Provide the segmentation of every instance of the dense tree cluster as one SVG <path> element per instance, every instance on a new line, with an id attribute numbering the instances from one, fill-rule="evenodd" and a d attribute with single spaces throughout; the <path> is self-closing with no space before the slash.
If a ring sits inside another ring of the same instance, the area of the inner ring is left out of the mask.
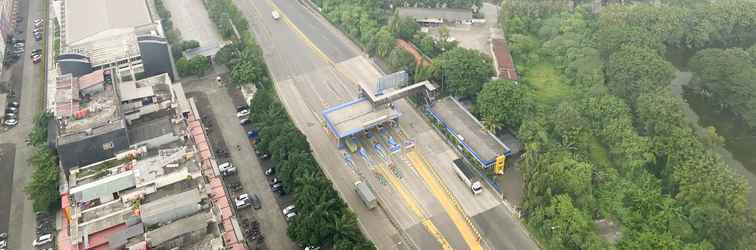
<path id="1" fill-rule="evenodd" d="M 288 233 L 290 237 L 301 245 L 330 246 L 334 249 L 374 249 L 374 245 L 361 234 L 356 217 L 339 196 L 319 167 L 312 155 L 306 138 L 294 125 L 289 118 L 283 106 L 277 99 L 274 92 L 269 89 L 257 92 L 249 105 L 252 112 L 250 118 L 254 126 L 259 129 L 260 137 L 256 146 L 259 151 L 270 153 L 275 165 L 277 175 L 283 183 L 287 183 L 284 189 L 295 194 L 295 203 L 298 209 L 297 215 L 288 227 Z"/>
<path id="2" fill-rule="evenodd" d="M 33 202 L 33 207 L 34 211 L 43 212 L 50 212 L 55 211 L 60 208 L 60 194 L 58 190 L 58 181 L 60 174 L 57 157 L 47 146 L 48 127 L 48 123 L 53 116 L 51 113 L 39 113 L 34 120 L 34 126 L 29 136 L 30 141 L 32 146 L 34 146 L 34 151 L 29 161 L 33 169 L 31 180 L 27 184 L 24 188 L 24 190 Z"/>
<path id="3" fill-rule="evenodd" d="M 676 69 L 661 56 L 670 46 L 701 48 L 717 45 L 753 44 L 756 24 L 756 2 L 743 0 L 731 0 L 685 6 L 634 4 L 609 6 L 596 17 L 579 7 L 575 8 L 546 1 L 512 1 L 504 2 L 501 19 L 519 72 L 527 72 L 532 65 L 547 62 L 561 70 L 567 83 L 577 90 L 561 103 L 552 107 L 537 105 L 535 110 L 521 115 L 518 136 L 526 144 L 522 165 L 526 189 L 523 207 L 529 228 L 551 249 L 604 249 L 609 246 L 598 237 L 592 221 L 607 218 L 621 224 L 621 237 L 612 247 L 627 249 L 749 249 L 755 244 L 756 214 L 747 204 L 746 197 L 749 187 L 707 145 L 708 141 L 716 141 L 716 134 L 701 139 L 694 133 L 681 108 L 684 101 L 670 92 L 669 85 Z M 742 105 L 739 111 L 755 110 L 747 100 L 753 99 L 753 73 L 752 55 L 744 50 L 705 49 L 692 58 L 691 67 L 697 73 L 695 82 L 714 96 L 724 97 L 727 107 Z M 486 109 L 502 101 L 487 96 L 485 87 L 477 103 L 483 117 L 495 114 L 517 121 L 510 108 L 499 108 L 501 114 Z M 528 78 L 520 83 L 528 86 Z M 525 86 L 521 91 L 533 92 Z M 514 126 L 505 121 L 501 125 Z"/>
<path id="4" fill-rule="evenodd" d="M 205 74 L 210 67 L 210 62 L 208 57 L 202 56 L 195 56 L 187 60 L 184 56 L 177 61 L 176 62 L 176 68 L 179 75 L 183 77 L 194 76 L 200 76 Z"/>
<path id="5" fill-rule="evenodd" d="M 215 24 L 218 30 L 225 39 L 230 39 L 235 37 L 234 26 L 239 34 L 247 32 L 249 25 L 246 19 L 239 10 L 233 3 L 232 0 L 205 0 L 204 3 L 208 12 L 209 17 Z"/>
<path id="6" fill-rule="evenodd" d="M 756 62 L 756 53 L 756 44 L 747 51 L 739 48 L 723 49 L 707 49 L 699 51 L 691 60 L 689 66 L 695 74 L 694 86 L 698 88 L 699 92 L 709 97 L 723 108 L 736 114 L 748 124 L 752 128 L 756 127 Z"/>
<path id="7" fill-rule="evenodd" d="M 481 91 L 483 84 L 489 80 L 494 74 L 492 59 L 476 50 L 457 47 L 440 55 L 434 59 L 434 69 L 445 93 L 460 97 L 474 97 Z"/>

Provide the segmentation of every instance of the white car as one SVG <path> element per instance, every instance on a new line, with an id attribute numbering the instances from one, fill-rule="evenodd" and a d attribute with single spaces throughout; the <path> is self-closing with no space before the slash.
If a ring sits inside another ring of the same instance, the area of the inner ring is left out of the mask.
<path id="1" fill-rule="evenodd" d="M 14 119 L 7 119 L 4 121 L 4 125 L 9 126 L 16 126 L 18 124 L 18 120 Z"/>
<path id="2" fill-rule="evenodd" d="M 247 117 L 249 114 L 250 113 L 248 109 L 244 109 L 242 110 L 238 112 L 237 112 L 236 116 L 239 118 Z"/>
<path id="3" fill-rule="evenodd" d="M 283 215 L 284 214 L 285 215 L 290 213 L 294 211 L 295 209 L 295 205 L 290 205 L 286 207 L 282 210 Z"/>
<path id="4" fill-rule="evenodd" d="M 286 214 L 286 219 L 287 221 L 291 221 L 296 215 L 296 213 L 295 212 L 291 212 L 291 213 Z"/>
<path id="5" fill-rule="evenodd" d="M 236 168 L 229 162 L 226 162 L 219 165 L 219 171 L 225 176 L 231 175 L 235 173 L 236 172 Z"/>
<path id="6" fill-rule="evenodd" d="M 235 200 L 235 204 L 237 209 L 239 209 L 247 207 L 251 205 L 251 202 L 248 194 L 245 193 L 238 196 Z"/>
<path id="7" fill-rule="evenodd" d="M 33 245 L 35 247 L 36 247 L 52 242 L 52 234 L 47 234 L 40 236 L 34 240 Z"/>
<path id="8" fill-rule="evenodd" d="M 280 14 L 275 10 L 271 12 L 272 16 L 272 17 L 274 20 L 278 20 L 280 18 Z"/>

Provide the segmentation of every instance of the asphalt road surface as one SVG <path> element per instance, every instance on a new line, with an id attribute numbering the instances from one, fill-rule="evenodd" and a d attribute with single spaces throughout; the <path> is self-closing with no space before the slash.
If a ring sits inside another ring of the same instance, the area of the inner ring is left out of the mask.
<path id="1" fill-rule="evenodd" d="M 31 201 L 27 197 L 23 190 L 32 173 L 32 168 L 27 161 L 34 149 L 23 142 L 33 126 L 33 119 L 36 112 L 42 109 L 41 105 L 42 91 L 45 87 L 41 80 L 41 70 L 42 64 L 33 64 L 30 58 L 31 51 L 42 46 L 44 42 L 36 42 L 31 31 L 33 26 L 33 19 L 43 16 L 43 4 L 47 2 L 38 0 L 30 0 L 28 1 L 19 1 L 17 13 L 21 16 L 25 16 L 23 24 L 25 28 L 23 35 L 26 41 L 26 47 L 25 52 L 11 69 L 4 72 L 3 80 L 9 78 L 20 103 L 19 126 L 0 134 L 0 142 L 14 144 L 15 148 L 15 157 L 8 159 L 3 158 L 2 161 L 8 161 L 13 164 L 5 164 L 1 167 L 13 167 L 10 197 L 10 209 L 8 213 L 2 213 L 2 216 L 7 216 L 9 237 L 8 244 L 8 249 L 18 249 L 22 250 L 35 249 L 31 244 L 36 237 L 35 233 L 36 223 Z M 2 172 L 10 173 L 9 169 Z M 7 74 L 11 74 L 8 78 Z"/>

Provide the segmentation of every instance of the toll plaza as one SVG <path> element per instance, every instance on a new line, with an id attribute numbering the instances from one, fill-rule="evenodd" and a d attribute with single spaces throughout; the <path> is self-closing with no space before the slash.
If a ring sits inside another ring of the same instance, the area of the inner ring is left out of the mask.
<path id="1" fill-rule="evenodd" d="M 426 106 L 426 111 L 432 119 L 433 124 L 445 134 L 448 140 L 452 142 L 472 163 L 476 164 L 485 169 L 495 167 L 494 172 L 498 174 L 503 174 L 505 158 L 512 156 L 512 150 L 498 138 L 485 129 L 481 123 L 455 99 L 451 97 L 447 97 L 436 101 L 431 105 Z"/>
<path id="2" fill-rule="evenodd" d="M 322 113 L 327 127 L 330 131 L 339 141 L 340 148 L 345 146 L 354 153 L 356 149 L 352 136 L 360 132 L 364 132 L 384 124 L 389 125 L 395 124 L 401 113 L 394 106 L 392 102 L 411 95 L 417 95 L 430 102 L 435 94 L 437 87 L 428 81 L 423 81 L 409 85 L 409 76 L 404 70 L 378 78 L 375 84 L 359 80 L 360 92 L 360 98 L 325 109 Z"/>

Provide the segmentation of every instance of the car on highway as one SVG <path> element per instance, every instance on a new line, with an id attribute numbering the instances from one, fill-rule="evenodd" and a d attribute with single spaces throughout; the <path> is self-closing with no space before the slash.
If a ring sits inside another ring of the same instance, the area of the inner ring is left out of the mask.
<path id="1" fill-rule="evenodd" d="M 273 10 L 271 14 L 273 19 L 276 20 L 278 20 L 280 18 L 280 14 L 277 12 L 279 11 Z"/>
<path id="2" fill-rule="evenodd" d="M 53 236 L 52 238 L 52 234 L 46 234 L 40 236 L 36 239 L 33 242 L 33 247 L 36 247 L 44 245 L 48 243 L 52 242 Z"/>
<path id="3" fill-rule="evenodd" d="M 242 110 L 237 112 L 236 116 L 239 118 L 247 117 L 249 114 L 250 113 L 248 109 L 244 109 Z"/>

